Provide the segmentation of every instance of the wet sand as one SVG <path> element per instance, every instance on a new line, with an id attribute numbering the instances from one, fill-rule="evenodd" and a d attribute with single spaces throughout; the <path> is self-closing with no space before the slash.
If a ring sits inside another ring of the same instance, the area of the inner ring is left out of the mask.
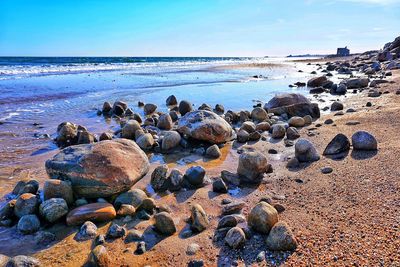
<path id="1" fill-rule="evenodd" d="M 263 197 L 270 196 L 275 202 L 285 206 L 285 211 L 280 214 L 280 219 L 288 222 L 299 242 L 299 246 L 295 252 L 267 254 L 267 265 L 304 266 L 400 266 L 400 239 L 399 222 L 400 206 L 399 187 L 400 165 L 396 163 L 400 155 L 400 144 L 397 138 L 399 128 L 400 105 L 400 96 L 395 94 L 396 89 L 400 89 L 400 71 L 393 71 L 393 83 L 381 84 L 379 91 L 389 91 L 378 98 L 369 98 L 366 91 L 349 97 L 344 101 L 345 108 L 355 108 L 358 112 L 337 116 L 330 114 L 324 115 L 310 126 L 300 130 L 301 136 L 312 141 L 320 154 L 335 134 L 344 133 L 350 138 L 356 130 L 368 130 L 378 139 L 378 153 L 356 153 L 352 151 L 342 160 L 334 160 L 323 157 L 319 161 L 292 171 L 286 168 L 286 158 L 294 155 L 294 148 L 285 148 L 283 141 L 277 142 L 261 141 L 240 147 L 245 150 L 248 145 L 264 153 L 274 168 L 274 173 L 266 175 L 259 187 L 242 187 L 230 195 L 213 193 L 210 185 L 199 189 L 156 197 L 157 204 L 168 204 L 174 216 L 178 231 L 175 235 L 161 240 L 151 229 L 152 221 L 131 222 L 125 226 L 129 229 L 134 228 L 145 232 L 150 245 L 144 255 L 134 255 L 135 244 L 125 244 L 121 238 L 105 244 L 110 254 L 113 266 L 175 266 L 185 264 L 191 260 L 202 259 L 206 266 L 211 266 L 236 264 L 240 266 L 249 265 L 257 265 L 256 257 L 259 252 L 266 249 L 264 241 L 256 238 L 247 241 L 244 249 L 236 251 L 229 249 L 220 242 L 215 243 L 212 239 L 221 211 L 221 201 L 225 198 L 243 201 L 247 203 L 242 214 L 247 215 L 251 208 Z M 45 266 L 82 266 L 86 261 L 92 247 L 92 241 L 76 242 L 73 238 L 78 228 L 66 228 L 60 224 L 48 229 L 57 233 L 57 242 L 46 249 L 34 250 L 29 242 L 29 236 L 16 236 L 16 243 L 0 244 L 0 252 L 8 248 L 10 254 L 25 252 L 33 253 Z M 219 160 L 203 161 L 201 157 L 191 156 L 195 163 L 206 167 L 208 177 L 218 176 L 221 170 L 236 172 L 238 157 L 237 149 L 239 145 L 233 143 L 225 146 L 222 150 L 223 155 Z M 203 233 L 184 239 L 180 233 L 189 226 L 184 220 L 189 217 L 189 206 L 194 203 L 202 205 L 210 218 L 210 225 Z M 43 164 L 44 158 L 39 157 L 31 165 L 23 166 L 14 174 L 23 177 L 29 174 L 33 178 L 46 177 Z M 187 246 L 192 243 L 198 243 L 201 248 L 195 256 L 189 256 L 185 253 Z M 151 171 L 135 186 L 145 189 L 149 183 Z M 175 165 L 175 159 L 167 160 L 170 168 L 175 167 L 185 170 L 189 165 Z M 333 168 L 332 174 L 321 174 L 321 168 L 329 166 Z M 345 124 L 352 119 L 361 123 L 352 127 Z M 99 233 L 106 233 L 109 223 L 100 227 Z M 332 118 L 335 124 L 323 125 L 326 118 Z M 271 147 L 278 151 L 278 155 L 271 155 L 267 152 Z M 365 107 L 366 101 L 372 101 L 372 107 Z M 315 127 L 316 123 L 323 123 L 321 127 Z M 315 136 L 308 136 L 308 132 L 314 132 Z M 1 191 L 5 191 L 3 185 Z"/>

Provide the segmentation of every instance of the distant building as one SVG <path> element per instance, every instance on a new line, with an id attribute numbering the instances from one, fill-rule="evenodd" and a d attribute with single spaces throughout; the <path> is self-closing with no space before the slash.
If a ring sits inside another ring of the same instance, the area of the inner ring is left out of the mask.
<path id="1" fill-rule="evenodd" d="M 347 46 L 344 48 L 338 48 L 337 51 L 337 56 L 344 57 L 344 56 L 348 56 L 350 55 L 350 51 L 347 47 Z"/>

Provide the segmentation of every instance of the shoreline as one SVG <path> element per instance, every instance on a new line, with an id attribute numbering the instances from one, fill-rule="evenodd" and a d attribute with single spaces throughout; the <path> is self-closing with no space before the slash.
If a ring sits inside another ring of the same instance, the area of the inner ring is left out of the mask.
<path id="1" fill-rule="evenodd" d="M 262 196 L 270 195 L 275 202 L 284 205 L 285 211 L 280 214 L 281 219 L 289 223 L 299 243 L 298 249 L 292 254 L 272 253 L 267 260 L 267 264 L 282 263 L 288 266 L 298 266 L 308 262 L 317 265 L 332 263 L 346 265 L 356 262 L 370 265 L 378 262 L 375 255 L 379 253 L 385 259 L 397 261 L 396 254 L 400 238 L 390 225 L 397 222 L 389 215 L 398 214 L 395 194 L 383 195 L 387 190 L 396 192 L 399 188 L 399 182 L 394 174 L 400 171 L 397 166 L 381 166 L 391 159 L 395 160 L 400 151 L 396 141 L 388 137 L 396 131 L 392 120 L 400 114 L 400 109 L 395 106 L 400 97 L 394 95 L 399 86 L 399 71 L 394 71 L 391 78 L 395 83 L 382 84 L 380 90 L 388 90 L 390 94 L 383 94 L 378 98 L 373 98 L 373 107 L 364 108 L 364 103 L 372 98 L 365 96 L 366 92 L 352 95 L 342 101 L 346 108 L 356 108 L 357 112 L 336 116 L 332 113 L 323 115 L 310 126 L 301 128 L 300 132 L 301 136 L 311 140 L 321 154 L 328 141 L 337 133 L 344 132 L 349 138 L 356 129 L 364 129 L 372 132 L 377 137 L 379 145 L 378 153 L 369 158 L 359 159 L 350 155 L 341 161 L 334 161 L 323 157 L 320 161 L 295 171 L 291 171 L 286 168 L 286 159 L 294 154 L 294 149 L 285 147 L 283 143 L 257 142 L 251 146 L 269 156 L 267 161 L 273 164 L 274 172 L 266 176 L 258 188 L 244 187 L 237 194 L 229 197 L 238 200 L 243 200 L 246 204 L 242 212 L 246 215 Z M 155 200 L 170 206 L 175 215 L 180 218 L 177 223 L 179 230 L 186 228 L 184 219 L 189 213 L 188 206 L 193 202 L 199 203 L 205 208 L 211 219 L 211 226 L 204 232 L 191 238 L 183 239 L 175 235 L 163 240 L 153 249 L 140 256 L 125 252 L 122 248 L 135 249 L 118 240 L 107 244 L 113 262 L 121 264 L 120 259 L 124 258 L 126 264 L 132 266 L 150 264 L 176 264 L 196 259 L 203 259 L 206 265 L 212 265 L 225 263 L 255 263 L 253 255 L 247 255 L 245 251 L 239 252 L 244 261 L 237 261 L 231 251 L 221 247 L 215 248 L 209 241 L 217 222 L 220 211 L 220 203 L 226 195 L 212 195 L 212 202 L 209 198 L 211 190 L 209 185 L 192 192 L 179 192 L 175 197 L 171 194 Z M 90 242 L 78 243 L 71 236 L 34 255 L 43 262 L 63 266 L 81 266 L 90 252 Z M 193 163 L 204 166 L 209 177 L 218 176 L 221 170 L 236 171 L 238 158 L 237 149 L 244 146 L 227 145 L 221 149 L 223 159 Z M 383 192 L 374 191 L 374 186 L 381 185 L 378 175 L 383 172 L 388 176 L 384 179 L 394 188 L 382 188 Z M 193 257 L 183 254 L 189 244 L 195 242 L 203 248 Z M 146 189 L 154 166 L 147 175 L 134 186 Z M 365 213 L 375 212 L 379 214 L 374 222 L 369 223 Z M 333 167 L 334 173 L 326 175 L 322 174 L 320 170 L 327 165 Z M 257 244 L 255 240 L 250 240 L 248 246 L 254 249 L 263 249 L 264 245 Z M 145 230 L 153 221 L 148 221 L 134 226 L 139 230 Z M 322 123 L 327 119 L 333 119 L 335 124 L 315 127 L 317 123 Z M 345 123 L 350 120 L 358 120 L 362 124 L 348 127 Z M 65 249 L 74 246 L 72 257 L 65 255 Z M 353 222 L 356 215 L 363 219 L 353 226 L 349 222 Z M 357 256 L 360 247 L 371 252 Z M 106 233 L 109 223 L 99 229 L 99 233 Z M 273 148 L 278 151 L 277 155 L 268 154 L 268 150 Z M 177 166 L 170 164 L 170 166 L 185 169 L 191 165 Z M 384 251 L 381 242 L 389 242 Z M 359 181 L 358 177 L 366 177 L 367 182 Z M 389 117 L 379 121 L 383 113 Z M 374 244 L 378 245 L 378 250 L 373 250 Z M 336 208 L 346 209 L 344 213 Z M 382 126 L 390 131 L 382 131 Z M 380 240 L 372 235 L 380 235 Z M 361 231 L 365 236 L 358 236 Z M 302 183 L 295 182 L 300 178 Z M 383 204 L 385 211 L 380 210 Z M 311 131 L 316 135 L 310 136 Z M 365 203 L 373 205 L 367 207 Z M 368 178 L 370 172 L 372 177 Z"/>

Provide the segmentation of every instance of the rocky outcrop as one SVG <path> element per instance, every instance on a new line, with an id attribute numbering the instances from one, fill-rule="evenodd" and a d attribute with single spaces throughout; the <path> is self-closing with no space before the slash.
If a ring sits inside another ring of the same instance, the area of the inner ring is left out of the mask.
<path id="1" fill-rule="evenodd" d="M 133 141 L 121 139 L 105 141 L 93 144 L 80 145 L 66 148 L 61 151 L 50 160 L 46 161 L 46 170 L 50 178 L 70 181 L 75 195 L 82 197 L 94 198 L 99 197 L 106 197 L 128 190 L 148 172 L 149 168 L 149 163 L 146 155 Z"/>
<path id="2" fill-rule="evenodd" d="M 198 111 L 189 112 L 178 121 L 178 130 L 181 134 L 185 134 L 196 140 L 205 141 L 209 142 L 213 144 L 217 144 L 224 143 L 232 139 L 233 133 L 231 126 L 223 119 L 218 115 L 212 112 L 204 110 L 196 110 Z"/>

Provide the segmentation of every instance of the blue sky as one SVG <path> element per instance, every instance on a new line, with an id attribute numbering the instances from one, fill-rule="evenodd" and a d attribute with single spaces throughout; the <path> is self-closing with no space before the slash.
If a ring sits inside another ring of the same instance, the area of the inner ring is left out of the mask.
<path id="1" fill-rule="evenodd" d="M 0 0 L 0 55 L 7 56 L 251 56 L 282 55 L 308 53 L 332 53 L 340 46 L 349 46 L 353 53 L 382 47 L 385 43 L 400 35 L 400 0 L 184 0 L 56 0 Z"/>

